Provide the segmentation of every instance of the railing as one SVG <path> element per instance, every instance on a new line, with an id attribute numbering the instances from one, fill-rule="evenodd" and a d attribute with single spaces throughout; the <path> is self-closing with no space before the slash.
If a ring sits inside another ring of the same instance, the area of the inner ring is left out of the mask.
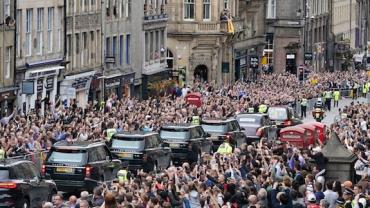
<path id="1" fill-rule="evenodd" d="M 203 32 L 210 32 L 215 31 L 215 32 L 220 30 L 219 27 L 220 29 L 220 24 L 218 23 L 199 23 L 198 26 L 198 31 Z"/>

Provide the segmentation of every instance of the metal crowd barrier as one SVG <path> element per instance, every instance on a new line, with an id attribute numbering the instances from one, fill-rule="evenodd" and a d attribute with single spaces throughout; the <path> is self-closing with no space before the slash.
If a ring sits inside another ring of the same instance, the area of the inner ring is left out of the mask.
<path id="1" fill-rule="evenodd" d="M 22 160 L 20 159 L 32 161 L 35 165 L 38 171 L 41 171 L 42 165 L 44 162 L 48 152 L 47 150 L 44 150 L 40 152 L 36 152 L 28 154 L 11 157 L 7 157 L 7 159 L 9 159 Z"/>

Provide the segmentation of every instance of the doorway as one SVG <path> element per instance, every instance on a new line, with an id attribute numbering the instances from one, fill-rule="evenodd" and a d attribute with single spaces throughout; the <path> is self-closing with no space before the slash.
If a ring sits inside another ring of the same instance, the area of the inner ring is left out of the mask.
<path id="1" fill-rule="evenodd" d="M 194 80 L 197 81 L 204 82 L 208 82 L 208 70 L 207 66 L 203 65 L 199 65 L 195 68 L 194 73 Z"/>

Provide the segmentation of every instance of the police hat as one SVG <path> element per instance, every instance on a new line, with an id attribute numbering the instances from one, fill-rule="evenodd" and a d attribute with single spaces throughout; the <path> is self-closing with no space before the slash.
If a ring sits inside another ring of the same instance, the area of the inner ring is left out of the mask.
<path id="1" fill-rule="evenodd" d="M 339 197 L 338 199 L 337 197 L 336 204 L 342 205 L 345 204 L 345 200 L 343 198 Z"/>
<path id="2" fill-rule="evenodd" d="M 353 197 L 354 193 L 351 189 L 347 188 L 346 187 L 343 193 L 344 194 L 348 195 L 352 195 Z"/>

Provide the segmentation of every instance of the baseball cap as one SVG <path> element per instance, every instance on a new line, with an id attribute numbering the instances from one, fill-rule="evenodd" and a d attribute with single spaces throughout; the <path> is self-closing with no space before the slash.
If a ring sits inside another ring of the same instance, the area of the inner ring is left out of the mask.
<path id="1" fill-rule="evenodd" d="M 347 188 L 352 188 L 353 184 L 351 181 L 345 181 L 342 185 L 342 187 Z"/>
<path id="2" fill-rule="evenodd" d="M 308 202 L 316 202 L 316 198 L 314 194 L 310 193 L 311 194 L 308 194 L 307 198 Z"/>

